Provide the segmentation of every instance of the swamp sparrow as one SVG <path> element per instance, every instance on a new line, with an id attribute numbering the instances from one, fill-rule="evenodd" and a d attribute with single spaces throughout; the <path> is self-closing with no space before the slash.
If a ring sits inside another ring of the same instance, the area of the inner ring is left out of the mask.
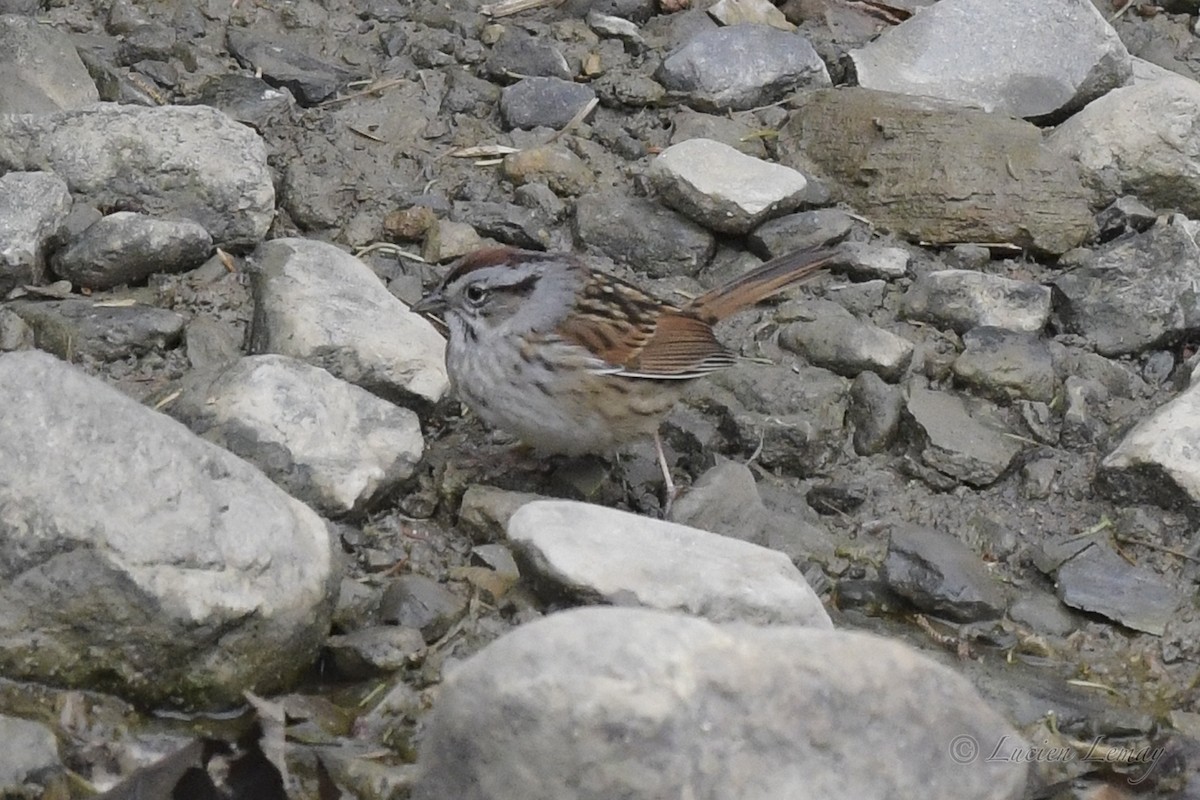
<path id="1" fill-rule="evenodd" d="M 670 503 L 675 490 L 658 432 L 659 424 L 678 400 L 687 382 L 735 363 L 735 355 L 720 344 L 713 333 L 713 324 L 821 271 L 835 256 L 833 249 L 802 251 L 778 257 L 722 286 L 679 305 L 657 299 L 629 283 L 590 268 L 575 255 L 495 247 L 474 252 L 455 263 L 440 284 L 412 307 L 414 311 L 442 313 L 449 329 L 446 363 L 449 377 L 461 400 L 489 425 L 516 434 L 522 441 L 541 450 L 569 455 L 610 452 L 634 440 L 653 436 Z"/>

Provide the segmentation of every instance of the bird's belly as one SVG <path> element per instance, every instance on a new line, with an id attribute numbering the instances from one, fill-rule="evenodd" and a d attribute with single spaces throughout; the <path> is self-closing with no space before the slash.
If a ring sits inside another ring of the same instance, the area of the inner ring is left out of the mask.
<path id="1" fill-rule="evenodd" d="M 513 433 L 526 443 L 547 452 L 573 455 L 610 452 L 629 442 L 650 437 L 681 395 L 682 381 L 663 381 L 598 374 L 576 364 L 552 369 L 545 363 L 523 359 L 516 348 L 512 348 L 512 359 L 498 358 L 495 350 L 487 354 L 476 352 L 449 354 L 450 377 L 461 399 L 488 425 Z"/>

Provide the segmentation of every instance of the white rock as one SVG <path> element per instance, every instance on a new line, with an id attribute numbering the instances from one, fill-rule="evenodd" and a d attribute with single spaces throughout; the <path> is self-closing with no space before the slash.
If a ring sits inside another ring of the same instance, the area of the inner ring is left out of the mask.
<path id="1" fill-rule="evenodd" d="M 852 54 L 859 85 L 869 89 L 937 98 L 1026 118 L 1069 112 L 1125 82 L 1131 74 L 1130 55 L 1114 30 L 1089 0 L 1049 0 L 1033 3 L 1023 0 L 942 0 L 916 14 Z"/>
<path id="2" fill-rule="evenodd" d="M 829 629 L 832 624 L 820 600 L 785 554 L 746 542 L 680 525 L 594 505 L 568 501 L 535 501 L 520 508 L 508 523 L 508 537 L 543 577 L 577 595 L 600 598 L 609 603 L 681 611 L 719 621 L 739 620 L 766 623 L 789 623 Z"/>
<path id="3" fill-rule="evenodd" d="M 279 489 L 253 466 L 64 362 L 37 351 L 0 355 L 0 495 L 0 563 L 5 566 L 0 598 L 0 672 L 9 677 L 113 691 L 141 703 L 207 706 L 241 702 L 243 690 L 278 691 L 307 669 L 327 633 L 336 580 L 330 532 L 317 514 Z"/>
<path id="4" fill-rule="evenodd" d="M 920 798 L 924 800 L 1017 800 L 1025 795 L 1028 747 L 1011 725 L 987 706 L 967 679 L 903 644 L 867 634 L 785 626 L 718 625 L 673 614 L 632 609 L 590 608 L 561 612 L 516 629 L 465 661 L 443 683 L 421 745 L 413 800 L 610 800 L 614 798 L 693 798 L 697 800 L 770 800 Z"/>
<path id="5" fill-rule="evenodd" d="M 327 513 L 336 515 L 363 509 L 375 498 L 411 476 L 424 451 L 418 416 L 337 378 L 324 370 L 284 356 L 262 355 L 244 358 L 215 375 L 197 375 L 185 385 L 183 393 L 167 410 L 201 435 L 255 464 L 289 493 Z"/>
<path id="6" fill-rule="evenodd" d="M 803 200 L 807 182 L 806 177 L 794 169 L 748 156 L 725 144 L 708 139 L 691 139 L 669 146 L 650 164 L 649 177 L 654 187 L 665 203 L 710 229 L 735 234 L 745 233 L 767 219 L 788 213 L 798 207 Z"/>
<path id="7" fill-rule="evenodd" d="M 324 368 L 332 374 L 390 400 L 400 402 L 415 398 L 436 403 L 450 387 L 444 363 L 445 340 L 432 325 L 395 298 L 363 262 L 331 244 L 294 237 L 269 241 L 255 251 L 253 281 L 255 312 L 251 337 L 251 352 L 284 354 Z"/>
<path id="8" fill-rule="evenodd" d="M 1092 103 L 1059 126 L 1048 138 L 1048 145 L 1079 162 L 1086 183 L 1099 193 L 1099 207 L 1124 194 L 1133 194 L 1154 208 L 1176 208 L 1193 217 L 1200 216 L 1200 83 L 1178 74 L 1163 79 L 1117 89 Z"/>

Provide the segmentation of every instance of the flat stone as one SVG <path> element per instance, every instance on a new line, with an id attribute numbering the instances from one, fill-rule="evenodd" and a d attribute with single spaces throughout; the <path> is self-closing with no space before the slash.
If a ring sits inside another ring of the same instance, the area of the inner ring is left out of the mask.
<path id="1" fill-rule="evenodd" d="M 1093 544 L 1058 568 L 1057 589 L 1060 599 L 1069 606 L 1104 616 L 1130 628 L 1161 636 L 1178 609 L 1180 600 L 1170 583 L 1162 574 L 1130 564 L 1106 546 Z"/>
<path id="2" fill-rule="evenodd" d="M 908 240 L 927 244 L 1008 243 L 1040 253 L 1059 256 L 1093 236 L 1092 193 L 1082 182 L 1080 165 L 1045 142 L 1040 128 L 1022 120 L 933 100 L 852 87 L 804 92 L 793 98 L 795 109 L 777 137 L 779 161 L 832 188 L 834 199 L 844 202 L 876 225 Z M 930 176 L 953 176 L 953 180 L 930 180 Z"/>
<path id="3" fill-rule="evenodd" d="M 822 629 L 832 625 L 819 599 L 786 555 L 750 543 L 680 525 L 589 504 L 566 501 L 536 501 L 521 508 L 508 522 L 508 538 L 529 567 L 528 572 L 575 597 L 613 604 L 682 611 L 716 621 L 738 620 L 775 624 L 802 624 Z"/>
<path id="4" fill-rule="evenodd" d="M 916 427 L 917 433 L 914 444 L 922 461 L 928 466 L 950 477 L 977 487 L 991 485 L 1005 472 L 1022 449 L 1021 443 L 1000 422 L 981 400 L 972 404 L 974 411 L 960 398 L 951 394 L 913 387 L 909 392 L 905 408 L 905 416 Z"/>
<path id="5" fill-rule="evenodd" d="M 1099 10 L 1090 3 L 1058 0 L 1032 5 L 1019 0 L 943 0 L 908 18 L 862 48 L 851 52 L 858 84 L 869 89 L 942 99 L 961 105 L 1027 118 L 1069 114 L 1127 81 L 1132 71 L 1129 52 Z"/>
<path id="6" fill-rule="evenodd" d="M 941 531 L 916 525 L 903 524 L 893 527 L 881 575 L 892 590 L 909 600 L 919 609 L 962 622 L 995 619 L 1003 615 L 1007 603 L 998 581 L 988 571 L 979 557 L 957 538 Z"/>
<path id="7" fill-rule="evenodd" d="M 706 227 L 723 233 L 744 234 L 765 220 L 794 210 L 804 199 L 807 182 L 803 175 L 792 169 L 746 155 L 725 144 L 707 139 L 689 139 L 669 147 L 652 161 L 648 172 L 651 183 L 663 202 Z"/>
<path id="8" fill-rule="evenodd" d="M 417 400 L 436 403 L 450 387 L 444 364 L 445 341 L 429 322 L 408 310 L 363 262 L 328 243 L 293 238 L 271 240 L 255 251 L 252 276 L 255 310 L 250 339 L 252 353 L 280 353 L 322 367 L 334 375 L 391 401 Z"/>
<path id="9" fill-rule="evenodd" d="M 634 609 L 590 608 L 558 613 L 516 629 L 462 663 L 443 683 L 420 749 L 413 800 L 485 800 L 489 798 L 568 798 L 597 800 L 621 797 L 772 798 L 922 798 L 926 800 L 1017 800 L 1025 795 L 1027 764 L 1018 758 L 1028 748 L 1010 724 L 987 706 L 964 677 L 899 643 L 866 634 L 784 626 L 717 625 L 673 614 Z M 984 756 L 1001 747 L 991 760 L 947 743 L 961 736 L 961 748 L 985 741 Z"/>
<path id="10" fill-rule="evenodd" d="M 1051 293 L 1050 288 L 1037 284 L 969 270 L 939 270 L 919 277 L 904 295 L 902 311 L 907 318 L 935 323 L 961 333 L 979 326 L 990 326 L 1009 330 L 1036 333 L 1044 329 L 1049 320 L 1051 311 Z"/>

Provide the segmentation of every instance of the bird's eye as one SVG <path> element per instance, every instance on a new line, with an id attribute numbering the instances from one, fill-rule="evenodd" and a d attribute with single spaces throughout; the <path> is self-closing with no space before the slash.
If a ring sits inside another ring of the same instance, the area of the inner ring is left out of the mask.
<path id="1" fill-rule="evenodd" d="M 479 306 L 485 301 L 488 295 L 488 290 L 482 286 L 477 284 L 467 286 L 464 292 L 464 296 L 468 303 L 474 306 Z"/>

